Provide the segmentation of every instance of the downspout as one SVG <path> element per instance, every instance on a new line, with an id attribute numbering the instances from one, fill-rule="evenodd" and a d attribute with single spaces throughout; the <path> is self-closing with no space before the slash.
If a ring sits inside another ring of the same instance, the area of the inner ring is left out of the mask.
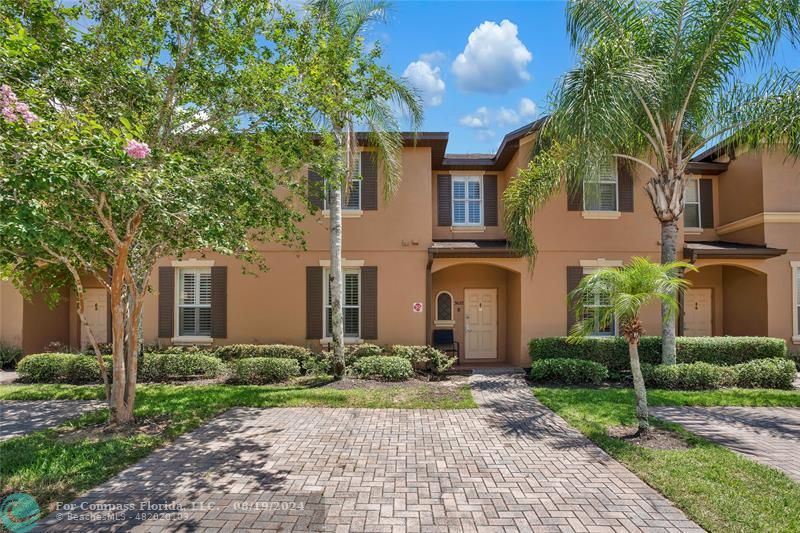
<path id="1" fill-rule="evenodd" d="M 426 289 L 426 304 L 425 308 L 426 332 L 425 344 L 430 345 L 432 341 L 431 335 L 432 333 L 431 309 L 432 301 L 432 271 L 433 255 L 429 250 L 428 254 L 428 258 L 426 266 L 426 277 L 425 281 Z"/>

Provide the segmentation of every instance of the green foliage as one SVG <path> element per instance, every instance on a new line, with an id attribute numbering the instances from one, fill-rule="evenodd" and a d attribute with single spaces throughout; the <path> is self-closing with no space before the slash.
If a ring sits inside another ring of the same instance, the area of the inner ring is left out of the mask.
<path id="1" fill-rule="evenodd" d="M 800 351 L 791 351 L 793 352 L 788 352 L 787 357 L 792 360 L 795 364 L 797 368 L 798 372 L 800 372 Z"/>
<path id="2" fill-rule="evenodd" d="M 735 385 L 744 388 L 764 388 L 791 389 L 796 376 L 797 371 L 793 362 L 787 359 L 777 358 L 755 360 L 734 366 L 736 377 Z"/>
<path id="3" fill-rule="evenodd" d="M 182 380 L 198 378 L 214 378 L 222 376 L 225 370 L 224 364 L 216 357 L 199 353 L 165 354 L 150 353 L 144 355 L 142 360 L 139 364 L 139 377 L 144 381 L 158 382 L 172 380 Z"/>
<path id="4" fill-rule="evenodd" d="M 552 359 L 545 359 L 533 362 L 530 371 L 530 378 L 536 382 L 545 382 L 560 383 L 572 385 L 585 384 L 591 384 L 600 385 L 608 376 L 608 369 L 602 364 L 586 360 L 562 358 L 554 358 Z"/>
<path id="5" fill-rule="evenodd" d="M 18 363 L 17 368 L 20 381 L 34 383 L 68 383 L 73 384 L 96 383 L 101 381 L 100 368 L 95 356 L 81 354 L 61 353 L 43 353 L 41 354 L 32 354 L 25 357 Z M 111 363 L 111 357 L 105 356 L 104 361 L 106 368 L 110 373 Z"/>
<path id="6" fill-rule="evenodd" d="M 297 346 L 280 344 L 266 345 L 238 344 L 236 345 L 224 345 L 217 348 L 213 354 L 224 361 L 231 361 L 246 358 L 286 358 L 295 360 L 300 366 L 301 370 L 305 373 L 316 368 L 313 359 L 313 354 L 308 348 Z"/>
<path id="7" fill-rule="evenodd" d="M 712 389 L 726 387 L 790 389 L 797 373 L 792 361 L 784 358 L 755 359 L 745 363 L 729 366 L 716 365 L 703 362 L 689 363 L 681 363 L 673 365 L 643 365 L 643 373 L 648 384 L 654 387 L 663 389 L 690 390 Z"/>
<path id="8" fill-rule="evenodd" d="M 688 363 L 701 361 L 721 365 L 733 365 L 755 359 L 784 357 L 786 353 L 786 346 L 783 339 L 764 337 L 677 337 L 677 362 Z M 630 364 L 627 343 L 623 337 L 588 337 L 578 344 L 570 343 L 567 337 L 544 337 L 533 339 L 529 342 L 529 354 L 534 361 L 551 358 L 574 358 L 590 360 L 604 364 L 613 372 L 630 370 Z M 642 362 L 655 365 L 661 363 L 661 338 L 656 336 L 640 338 L 639 353 Z"/>
<path id="9" fill-rule="evenodd" d="M 355 375 L 361 378 L 365 378 L 379 379 L 389 381 L 403 381 L 409 379 L 414 375 L 414 371 L 411 362 L 403 357 L 393 356 L 369 356 L 357 360 L 351 367 Z"/>
<path id="10" fill-rule="evenodd" d="M 300 375 L 300 366 L 297 360 L 288 358 L 266 357 L 250 357 L 233 360 L 229 363 L 231 381 L 243 384 L 265 384 L 282 382 Z"/>
<path id="11" fill-rule="evenodd" d="M 387 347 L 385 351 L 387 355 L 401 357 L 408 360 L 416 371 L 423 372 L 428 372 L 436 376 L 441 376 L 450 368 L 454 365 L 457 360 L 456 356 L 449 356 L 443 352 L 430 346 L 424 345 L 417 346 L 411 345 L 394 345 Z"/>
<path id="12" fill-rule="evenodd" d="M 20 347 L 6 342 L 0 342 L 0 368 L 5 369 L 12 369 L 22 357 L 22 351 Z"/>

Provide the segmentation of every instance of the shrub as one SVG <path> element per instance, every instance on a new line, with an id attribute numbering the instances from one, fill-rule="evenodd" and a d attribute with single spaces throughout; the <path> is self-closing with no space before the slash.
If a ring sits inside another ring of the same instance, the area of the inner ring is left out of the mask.
<path id="1" fill-rule="evenodd" d="M 794 363 L 788 359 L 779 358 L 761 359 L 734 366 L 735 374 L 735 382 L 736 386 L 744 388 L 764 388 L 791 389 L 797 370 Z"/>
<path id="2" fill-rule="evenodd" d="M 788 358 L 792 360 L 794 363 L 796 367 L 798 372 L 800 372 L 800 351 L 796 352 L 791 352 L 788 354 Z"/>
<path id="3" fill-rule="evenodd" d="M 408 360 L 412 365 L 415 370 L 422 372 L 429 372 L 435 375 L 443 375 L 458 359 L 454 356 L 449 356 L 443 352 L 430 346 L 422 345 L 394 345 L 387 348 L 387 353 L 391 356 L 401 357 Z"/>
<path id="4" fill-rule="evenodd" d="M 553 358 L 534 361 L 531 367 L 530 376 L 533 381 L 542 382 L 554 382 L 566 384 L 599 384 L 608 377 L 608 368 L 602 364 L 587 360 L 564 358 Z"/>
<path id="5" fill-rule="evenodd" d="M 229 363 L 229 367 L 231 372 L 230 380 L 237 383 L 248 384 L 265 384 L 285 381 L 300 374 L 300 368 L 299 364 L 296 360 L 287 358 L 257 357 L 251 357 L 234 360 Z"/>
<path id="6" fill-rule="evenodd" d="M 383 354 L 383 348 L 377 345 L 368 343 L 345 345 L 345 365 L 348 369 L 358 360 L 365 357 L 375 357 Z M 316 356 L 312 356 L 307 366 L 309 373 L 333 373 L 333 351 L 328 350 L 322 352 Z"/>
<path id="7" fill-rule="evenodd" d="M 145 345 L 142 351 L 146 354 L 152 353 L 161 354 L 174 354 L 197 353 L 204 355 L 212 355 L 211 347 L 206 345 L 177 345 L 159 346 L 157 343 L 152 345 Z"/>
<path id="8" fill-rule="evenodd" d="M 72 354 L 54 353 L 43 353 L 41 354 L 32 354 L 25 357 L 18 363 L 17 370 L 20 380 L 25 382 L 40 383 L 53 383 L 62 382 L 65 378 L 68 359 L 76 356 Z"/>
<path id="9" fill-rule="evenodd" d="M 279 344 L 262 345 L 246 344 L 237 344 L 235 345 L 224 345 L 217 348 L 214 352 L 215 355 L 224 361 L 230 361 L 247 358 L 273 358 L 292 359 L 298 362 L 303 372 L 310 366 L 313 353 L 307 348 L 299 346 Z"/>
<path id="10" fill-rule="evenodd" d="M 352 370 L 358 377 L 380 379 L 388 381 L 401 381 L 406 380 L 413 376 L 414 372 L 411 362 L 403 357 L 393 356 L 369 356 L 358 359 L 352 366 Z"/>
<path id="11" fill-rule="evenodd" d="M 13 368 L 22 357 L 22 351 L 20 347 L 10 344 L 4 342 L 0 342 L 0 368 L 7 369 Z"/>
<path id="12" fill-rule="evenodd" d="M 677 361 L 683 363 L 704 362 L 721 365 L 732 365 L 757 359 L 781 357 L 786 357 L 787 351 L 784 339 L 761 337 L 677 337 Z M 623 337 L 589 337 L 578 343 L 569 344 L 564 336 L 532 339 L 529 343 L 529 353 L 533 361 L 554 358 L 574 358 L 594 361 L 605 365 L 612 373 L 630 369 L 629 357 L 627 343 Z M 650 336 L 641 338 L 639 349 L 641 362 L 656 365 L 661 363 L 661 337 Z"/>
<path id="13" fill-rule="evenodd" d="M 210 378 L 218 377 L 224 374 L 225 367 L 218 358 L 200 352 L 194 353 L 171 354 L 167 353 L 159 354 L 155 353 L 145 354 L 139 365 L 139 378 L 144 381 L 163 381 L 174 379 L 184 380 L 197 377 Z"/>
<path id="14" fill-rule="evenodd" d="M 702 362 L 695 363 L 681 363 L 673 365 L 643 365 L 643 372 L 646 382 L 653 387 L 664 389 L 688 390 L 711 389 L 733 385 L 735 381 L 735 371 L 733 367 L 720 366 Z"/>
<path id="15" fill-rule="evenodd" d="M 111 355 L 113 352 L 113 343 L 99 343 L 98 347 L 102 355 Z M 84 348 L 83 353 L 89 355 L 95 355 L 94 348 L 89 344 Z"/>

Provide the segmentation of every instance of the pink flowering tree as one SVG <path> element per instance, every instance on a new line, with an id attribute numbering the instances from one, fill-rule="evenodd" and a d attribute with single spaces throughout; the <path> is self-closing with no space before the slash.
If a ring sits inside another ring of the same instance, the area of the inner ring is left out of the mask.
<path id="1" fill-rule="evenodd" d="M 45 0 L 26 12 L 13 2 L 0 7 L 0 174 L 0 268 L 26 295 L 43 291 L 54 299 L 68 286 L 77 296 L 77 308 L 101 366 L 100 350 L 83 316 L 83 286 L 89 281 L 106 289 L 110 295 L 113 362 L 107 387 L 112 422 L 127 423 L 133 420 L 143 304 L 157 260 L 195 250 L 207 250 L 233 255 L 259 267 L 264 259 L 250 246 L 253 241 L 302 244 L 295 199 L 301 185 L 294 179 L 311 146 L 312 122 L 297 99 L 297 69 L 285 58 L 298 30 L 293 17 L 267 0 L 235 0 L 224 2 L 125 0 L 86 0 L 74 8 L 62 8 L 56 0 Z M 85 15 L 79 35 L 75 18 Z"/>

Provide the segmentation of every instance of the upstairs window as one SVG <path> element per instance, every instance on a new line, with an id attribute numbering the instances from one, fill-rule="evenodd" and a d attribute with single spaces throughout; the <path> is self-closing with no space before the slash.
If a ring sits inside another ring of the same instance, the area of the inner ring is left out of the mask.
<path id="1" fill-rule="evenodd" d="M 618 211 L 618 178 L 615 165 L 609 165 L 601 170 L 595 179 L 585 181 L 583 198 L 584 202 L 584 210 L 589 211 Z"/>
<path id="2" fill-rule="evenodd" d="M 482 181 L 480 177 L 474 176 L 454 176 L 452 182 L 452 209 L 453 225 L 473 225 L 478 226 L 482 225 Z"/>
<path id="3" fill-rule="evenodd" d="M 344 334 L 345 338 L 360 338 L 360 269 L 344 271 L 344 289 L 343 310 Z M 332 337 L 332 304 L 330 287 L 325 283 L 326 288 L 325 303 L 325 311 L 326 337 Z M 325 273 L 325 280 L 329 279 L 327 270 Z"/>
<path id="4" fill-rule="evenodd" d="M 355 166 L 353 173 L 353 177 L 350 181 L 348 187 L 342 191 L 342 209 L 345 210 L 357 211 L 361 210 L 361 155 L 360 153 L 354 158 Z M 331 200 L 331 189 L 326 186 L 326 196 L 324 205 L 324 209 L 328 210 Z"/>
<path id="5" fill-rule="evenodd" d="M 695 179 L 689 179 L 686 185 L 685 196 L 684 219 L 684 227 L 693 229 L 701 228 L 701 212 L 700 203 L 699 180 Z"/>
<path id="6" fill-rule="evenodd" d="M 178 268 L 179 282 L 178 313 L 178 336 L 211 337 L 211 273 L 210 268 Z"/>

